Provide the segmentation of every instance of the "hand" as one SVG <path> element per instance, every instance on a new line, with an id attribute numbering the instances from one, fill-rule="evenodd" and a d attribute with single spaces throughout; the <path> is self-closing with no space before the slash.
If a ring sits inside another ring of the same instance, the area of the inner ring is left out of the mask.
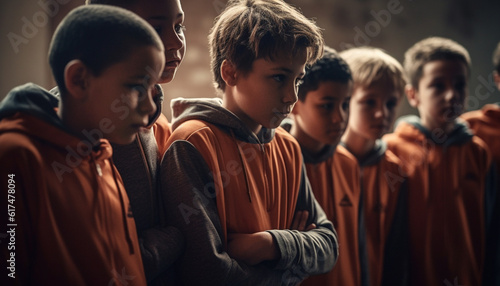
<path id="1" fill-rule="evenodd" d="M 294 218 L 290 227 L 290 230 L 307 231 L 311 230 L 316 228 L 316 224 L 312 223 L 306 227 L 307 220 L 309 215 L 308 211 L 304 210 L 305 211 L 297 211 L 295 214 Z"/>
<path id="2" fill-rule="evenodd" d="M 251 234 L 236 234 L 238 233 L 228 234 L 228 253 L 232 258 L 245 263 L 250 266 L 258 264 L 266 260 L 274 260 L 279 259 L 280 256 L 278 247 L 277 247 L 271 234 L 265 231 Z"/>

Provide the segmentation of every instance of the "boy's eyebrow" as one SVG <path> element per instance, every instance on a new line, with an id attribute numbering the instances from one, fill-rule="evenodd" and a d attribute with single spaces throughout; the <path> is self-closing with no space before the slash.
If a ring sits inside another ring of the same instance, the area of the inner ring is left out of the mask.
<path id="1" fill-rule="evenodd" d="M 274 71 L 279 71 L 290 74 L 291 74 L 295 73 L 290 69 L 286 67 L 277 67 L 270 69 Z M 306 74 L 303 72 L 302 71 L 299 75 L 303 76 L 304 75 Z"/>
<path id="2" fill-rule="evenodd" d="M 150 20 L 167 20 L 167 17 L 163 16 L 159 16 L 161 15 L 157 16 L 153 16 L 148 18 Z M 184 13 L 178 13 L 175 18 L 178 19 L 178 18 L 182 18 L 184 17 Z"/>

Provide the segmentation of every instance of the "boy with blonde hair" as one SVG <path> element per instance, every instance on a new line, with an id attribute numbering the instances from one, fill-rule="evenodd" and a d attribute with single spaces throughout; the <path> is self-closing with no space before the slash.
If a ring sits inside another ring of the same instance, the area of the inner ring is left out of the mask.
<path id="1" fill-rule="evenodd" d="M 3 183 L 0 189 L 3 198 L 10 197 L 8 209 L 15 209 L 15 215 L 11 215 L 15 238 L 14 248 L 2 247 L 3 260 L 15 258 L 14 267 L 10 269 L 12 276 L 2 273 L 1 278 L 20 285 L 106 285 L 116 284 L 141 285 L 146 284 L 134 219 L 122 181 L 111 159 L 112 149 L 109 143 L 128 144 L 134 140 L 136 133 L 147 125 L 149 118 L 157 110 L 154 102 L 155 84 L 161 75 L 165 62 L 163 45 L 153 28 L 137 15 L 123 9 L 104 5 L 79 7 L 68 14 L 55 31 L 49 50 L 49 62 L 61 95 L 59 100 L 49 92 L 33 84 L 27 84 L 13 89 L 0 105 L 0 173 L 3 178 L 9 178 L 9 185 Z"/>
<path id="2" fill-rule="evenodd" d="M 410 182 L 408 202 L 411 262 L 410 279 L 413 285 L 439 285 L 455 283 L 462 285 L 486 285 L 491 277 L 487 277 L 485 270 L 489 265 L 485 261 L 492 249 L 487 248 L 487 235 L 491 227 L 492 203 L 495 197 L 494 182 L 491 171 L 491 158 L 486 144 L 480 139 L 472 134 L 466 125 L 457 120 L 462 112 L 468 92 L 468 81 L 470 74 L 470 56 L 464 47 L 450 39 L 435 37 L 431 37 L 418 42 L 405 53 L 404 69 L 409 78 L 406 92 L 409 103 L 419 111 L 420 117 L 410 116 L 400 119 L 395 132 L 384 137 L 389 147 L 404 163 Z"/>
<path id="3" fill-rule="evenodd" d="M 341 57 L 346 61 L 352 70 L 354 86 L 350 104 L 350 119 L 341 144 L 356 157 L 361 171 L 361 192 L 360 215 L 364 221 L 361 232 L 365 235 L 360 238 L 360 242 L 366 249 L 367 261 L 360 260 L 362 265 L 368 265 L 368 275 L 362 278 L 369 278 L 369 285 L 377 286 L 384 285 L 405 285 L 408 264 L 407 245 L 406 194 L 405 179 L 400 173 L 401 162 L 391 151 L 387 150 L 387 144 L 380 138 L 390 130 L 395 118 L 396 109 L 404 93 L 406 79 L 401 64 L 395 59 L 380 49 L 369 47 L 361 47 L 347 50 L 340 53 Z"/>
<path id="4" fill-rule="evenodd" d="M 223 99 L 178 99 L 173 101 L 173 132 L 169 140 L 170 146 L 162 161 L 163 185 L 166 193 L 165 206 L 175 226 L 179 228 L 186 239 L 186 249 L 179 262 L 179 273 L 184 283 L 196 285 L 258 284 L 277 285 L 297 284 L 308 275 L 328 272 L 333 266 L 338 254 L 335 230 L 314 198 L 303 167 L 303 161 L 298 143 L 285 130 L 278 128 L 281 122 L 291 111 L 296 101 L 298 84 L 305 73 L 305 64 L 314 62 L 322 53 L 323 40 L 317 26 L 284 1 L 241 0 L 229 2 L 225 10 L 218 16 L 209 36 L 213 71 L 216 86 L 223 94 Z"/>

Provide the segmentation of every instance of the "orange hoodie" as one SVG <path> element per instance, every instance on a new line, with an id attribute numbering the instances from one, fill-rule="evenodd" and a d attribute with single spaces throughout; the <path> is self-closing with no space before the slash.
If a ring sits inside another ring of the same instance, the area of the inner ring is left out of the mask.
<path id="1" fill-rule="evenodd" d="M 393 133 L 384 136 L 389 148 L 402 160 L 408 174 L 409 186 L 408 200 L 409 204 L 409 221 L 411 266 L 410 275 L 411 285 L 438 285 L 458 283 L 460 285 L 481 285 L 486 251 L 486 235 L 492 213 L 488 206 L 488 199 L 495 190 L 489 189 L 491 181 L 489 176 L 491 160 L 485 143 L 477 137 L 473 136 L 463 124 L 457 123 L 455 129 L 449 134 L 436 133 L 433 135 L 421 125 L 417 116 L 405 117 Z"/>
<path id="2" fill-rule="evenodd" d="M 170 146 L 164 157 L 161 168 L 165 208 L 174 226 L 178 227 L 186 239 L 186 250 L 180 261 L 180 274 L 184 283 L 192 285 L 223 285 L 241 283 L 248 285 L 295 285 L 308 275 L 328 272 L 333 266 L 337 257 L 337 245 L 336 234 L 330 221 L 314 198 L 303 167 L 299 144 L 283 129 L 263 129 L 257 135 L 248 129 L 241 120 L 223 107 L 219 99 L 175 99 L 172 103 L 174 117 L 172 134 L 169 139 Z M 265 262 L 249 267 L 231 258 L 226 251 L 227 235 L 233 233 L 253 233 L 267 230 L 273 237 L 280 252 L 280 259 L 272 262 Z M 318 228 L 305 232 L 288 229 L 297 210 L 307 210 L 309 214 L 308 224 L 315 223 Z"/>
<path id="3" fill-rule="evenodd" d="M 467 121 L 474 134 L 483 140 L 488 146 L 493 157 L 500 179 L 500 103 L 495 104 L 487 104 L 480 110 L 472 111 L 464 114 L 460 117 Z"/>
<path id="4" fill-rule="evenodd" d="M 6 228 L 15 232 L 13 248 L 2 247 L 3 261 L 15 254 L 15 267 L 10 269 L 2 268 L 1 279 L 10 284 L 29 285 L 146 285 L 134 222 L 128 198 L 120 178 L 110 159 L 112 150 L 108 142 L 101 139 L 97 146 L 89 150 L 86 146 L 95 138 L 78 138 L 66 132 L 54 110 L 58 100 L 38 86 L 28 84 L 12 90 L 0 106 L 0 174 L 4 182 L 0 187 L 2 197 L 7 198 L 11 194 L 11 201 L 1 200 L 3 209 L 15 207 L 15 215 Z M 6 211 L 0 215 L 2 223 L 0 232 L 5 233 Z M 9 176 L 13 178 L 12 185 L 6 184 Z M 8 273 L 15 273 L 15 279 L 8 277 Z"/>
<path id="5" fill-rule="evenodd" d="M 359 169 L 356 158 L 341 145 L 329 149 L 332 151 L 324 153 L 322 156 L 313 157 L 309 155 L 303 150 L 308 176 L 315 196 L 329 218 L 338 232 L 339 238 L 339 259 L 333 270 L 326 274 L 316 276 L 312 276 L 304 281 L 301 285 L 336 285 L 357 286 L 361 285 L 362 274 L 360 261 L 359 238 L 359 223 L 360 178 Z"/>
<path id="6" fill-rule="evenodd" d="M 408 284 L 407 277 L 409 268 L 408 239 L 407 198 L 406 175 L 403 171 L 401 161 L 387 148 L 387 144 L 381 140 L 377 140 L 373 149 L 359 164 L 361 168 L 361 177 L 362 201 L 366 233 L 362 243 L 366 243 L 370 285 L 374 286 L 387 285 L 396 285 L 403 286 Z"/>

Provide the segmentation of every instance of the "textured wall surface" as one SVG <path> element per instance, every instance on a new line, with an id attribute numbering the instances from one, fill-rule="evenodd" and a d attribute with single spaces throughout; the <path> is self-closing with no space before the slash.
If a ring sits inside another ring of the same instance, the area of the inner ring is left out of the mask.
<path id="1" fill-rule="evenodd" d="M 500 1 L 494 0 L 474 1 L 470 0 L 323 0 L 288 0 L 288 2 L 301 9 L 308 18 L 314 18 L 319 26 L 323 28 L 326 43 L 337 50 L 341 50 L 351 46 L 370 45 L 384 49 L 402 62 L 405 50 L 418 40 L 430 36 L 440 36 L 452 38 L 462 44 L 469 50 L 473 63 L 470 85 L 469 109 L 477 109 L 486 103 L 500 101 L 500 97 L 490 81 L 492 68 L 491 55 L 495 45 L 500 41 Z M 46 58 L 47 51 L 54 25 L 73 7 L 83 4 L 83 0 L 21 0 L 17 1 L 1 1 L 0 7 L 0 99 L 13 87 L 28 81 L 50 88 L 53 84 Z M 187 54 L 173 82 L 164 86 L 166 94 L 165 113 L 170 119 L 169 100 L 176 97 L 211 97 L 216 96 L 212 83 L 212 76 L 210 72 L 207 43 L 207 35 L 215 17 L 225 6 L 226 0 L 183 0 L 182 4 L 186 15 Z M 415 113 L 404 101 L 399 114 Z"/>

